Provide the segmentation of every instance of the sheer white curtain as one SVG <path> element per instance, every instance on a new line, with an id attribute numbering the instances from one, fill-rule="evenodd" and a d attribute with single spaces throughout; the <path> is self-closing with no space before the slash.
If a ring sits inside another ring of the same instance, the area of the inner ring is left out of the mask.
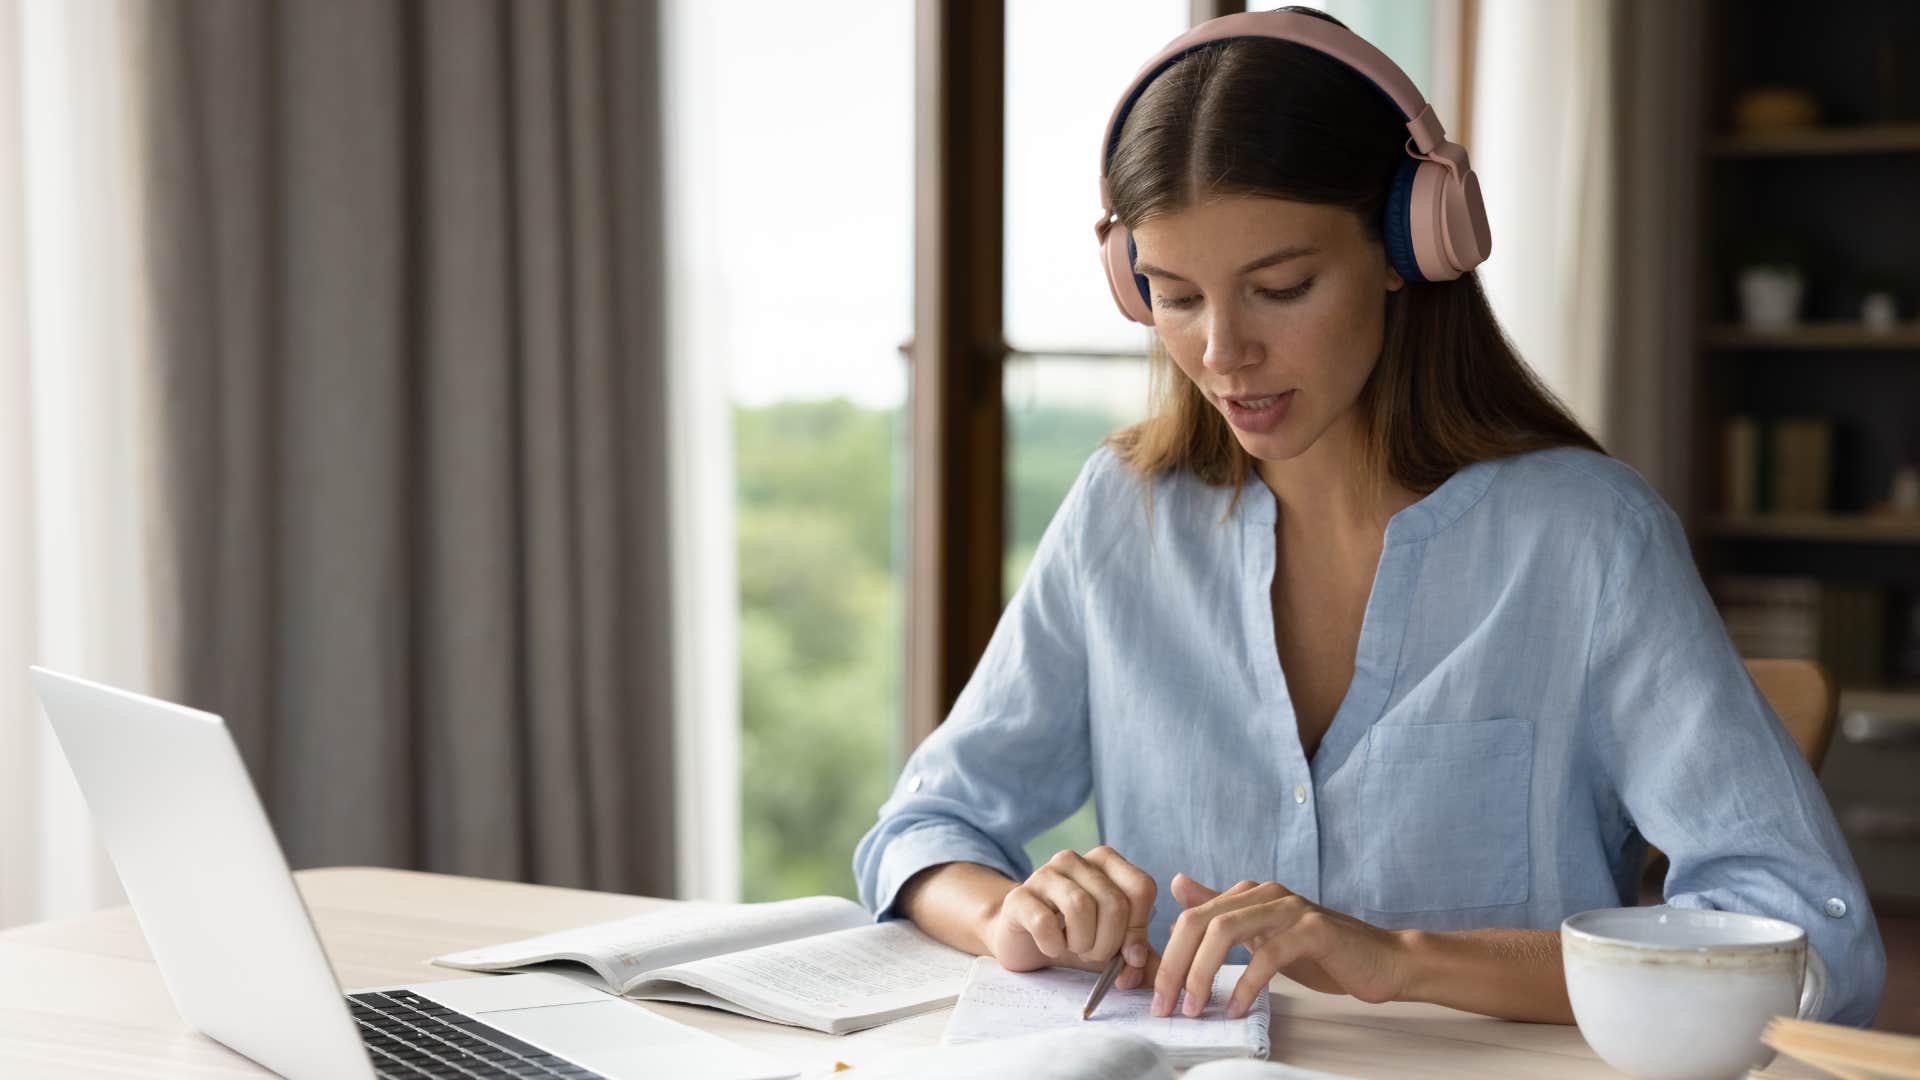
<path id="1" fill-rule="evenodd" d="M 1613 345 L 1608 318 L 1613 261 L 1612 35 L 1614 0 L 1584 0 L 1580 3 L 1540 3 L 1535 0 L 1479 0 L 1470 152 L 1482 182 L 1494 241 L 1493 255 L 1479 273 L 1495 310 L 1520 352 L 1589 428 L 1605 443 L 1606 387 Z"/>
<path id="2" fill-rule="evenodd" d="M 722 75 L 726 10 L 695 0 L 668 0 L 662 5 L 665 169 L 667 264 L 669 439 L 669 516 L 672 532 L 676 785 L 676 871 L 683 898 L 738 901 L 741 891 L 741 775 L 738 617 L 732 440 L 727 367 L 713 359 L 731 354 L 733 313 L 727 309 L 723 228 L 729 209 L 719 204 L 715 101 Z"/>
<path id="3" fill-rule="evenodd" d="M 154 668 L 147 516 L 140 334 L 132 275 L 138 231 L 130 194 L 122 4 L 109 0 L 0 0 L 0 925 L 40 920 L 121 901 L 118 883 L 93 838 L 90 819 L 27 682 L 26 665 L 35 662 L 136 688 L 149 688 Z"/>

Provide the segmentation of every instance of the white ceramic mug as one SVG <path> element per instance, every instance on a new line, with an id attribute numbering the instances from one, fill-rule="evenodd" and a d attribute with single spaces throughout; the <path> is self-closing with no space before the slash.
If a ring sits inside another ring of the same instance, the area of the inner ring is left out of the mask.
<path id="1" fill-rule="evenodd" d="M 1569 997 L 1580 1031 L 1595 1052 L 1612 1067 L 1645 1080 L 1711 1080 L 1739 1076 L 1771 1059 L 1773 1052 L 1759 1040 L 1766 1022 L 1776 1015 L 1814 1016 L 1821 1007 L 1827 983 L 1826 970 L 1800 927 L 1778 919 L 1740 913 L 1661 906 L 1587 910 L 1562 922 L 1562 952 Z"/>

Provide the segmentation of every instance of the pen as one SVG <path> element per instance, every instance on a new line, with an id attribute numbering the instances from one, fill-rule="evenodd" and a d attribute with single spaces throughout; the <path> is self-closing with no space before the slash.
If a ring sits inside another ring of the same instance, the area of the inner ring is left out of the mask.
<path id="1" fill-rule="evenodd" d="M 1083 1008 L 1082 1020 L 1087 1020 L 1100 1002 L 1119 974 L 1124 964 L 1124 952 L 1116 952 L 1109 962 L 1092 989 Z"/>

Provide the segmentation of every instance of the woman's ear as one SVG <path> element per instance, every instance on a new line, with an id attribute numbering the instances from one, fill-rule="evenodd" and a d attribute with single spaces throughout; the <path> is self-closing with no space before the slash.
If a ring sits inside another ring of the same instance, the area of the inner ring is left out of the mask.
<path id="1" fill-rule="evenodd" d="M 1390 264 L 1388 267 L 1388 292 L 1394 292 L 1399 291 L 1405 283 L 1404 279 L 1399 274 Z"/>

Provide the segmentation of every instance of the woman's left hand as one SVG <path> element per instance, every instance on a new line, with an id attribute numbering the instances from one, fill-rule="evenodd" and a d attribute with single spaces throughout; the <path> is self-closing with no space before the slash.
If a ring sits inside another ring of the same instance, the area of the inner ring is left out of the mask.
<path id="1" fill-rule="evenodd" d="M 1184 987 L 1186 1015 L 1198 1016 L 1209 999 L 1215 975 L 1235 945 L 1246 945 L 1253 957 L 1227 1003 L 1228 1017 L 1244 1017 L 1259 993 L 1277 972 L 1318 991 L 1349 994 L 1370 1004 L 1394 999 L 1403 983 L 1407 964 L 1406 937 L 1312 903 L 1275 883 L 1241 882 L 1219 893 L 1178 873 L 1172 882 L 1172 893 L 1185 909 L 1174 924 L 1154 982 L 1153 1016 L 1169 1016 Z"/>

